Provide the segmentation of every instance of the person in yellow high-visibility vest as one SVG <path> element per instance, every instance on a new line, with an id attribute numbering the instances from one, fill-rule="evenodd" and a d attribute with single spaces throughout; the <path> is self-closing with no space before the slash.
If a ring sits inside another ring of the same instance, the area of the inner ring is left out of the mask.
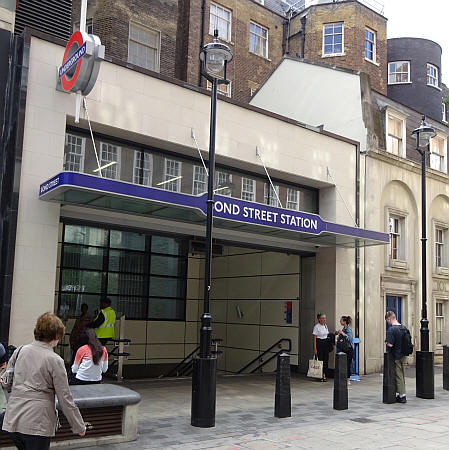
<path id="1" fill-rule="evenodd" d="M 111 306 L 111 300 L 106 297 L 100 299 L 100 310 L 95 320 L 91 323 L 89 327 L 94 329 L 97 337 L 104 346 L 107 342 L 107 341 L 115 337 L 115 327 L 116 315 L 114 311 Z"/>

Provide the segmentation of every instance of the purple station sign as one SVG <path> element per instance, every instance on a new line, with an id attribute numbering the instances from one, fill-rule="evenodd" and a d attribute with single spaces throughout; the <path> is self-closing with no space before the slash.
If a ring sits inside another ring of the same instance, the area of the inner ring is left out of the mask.
<path id="1" fill-rule="evenodd" d="M 327 222 L 317 215 L 309 213 L 285 209 L 215 194 L 214 217 L 237 222 L 318 235 L 324 232 L 349 236 L 360 239 L 368 239 L 376 241 L 380 244 L 389 242 L 389 234 Z M 196 210 L 199 214 L 206 215 L 207 193 L 197 196 L 160 189 L 73 172 L 62 172 L 40 185 L 39 196 L 43 199 L 51 199 L 54 194 L 62 190 L 74 189 L 78 191 L 86 191 L 101 195 L 111 195 L 160 203 L 165 205 Z"/>

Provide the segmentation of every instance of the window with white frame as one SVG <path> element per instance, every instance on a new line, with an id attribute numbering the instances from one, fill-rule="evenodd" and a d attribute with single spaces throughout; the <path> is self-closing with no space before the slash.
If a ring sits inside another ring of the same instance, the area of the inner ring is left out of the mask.
<path id="1" fill-rule="evenodd" d="M 215 28 L 217 29 L 219 38 L 226 41 L 231 41 L 231 31 L 232 15 L 231 11 L 223 7 L 213 3 L 210 6 L 210 19 L 209 34 L 214 35 Z"/>
<path id="2" fill-rule="evenodd" d="M 242 185 L 241 196 L 242 200 L 250 201 L 254 202 L 255 200 L 255 191 L 256 183 L 254 179 L 246 178 L 247 177 L 242 177 Z"/>
<path id="3" fill-rule="evenodd" d="M 387 152 L 400 156 L 405 156 L 405 119 L 399 117 L 391 113 L 387 112 Z"/>
<path id="4" fill-rule="evenodd" d="M 181 192 L 181 182 L 182 178 L 181 171 L 181 162 L 179 161 L 166 158 L 165 161 L 164 182 L 158 184 L 163 187 L 163 189 L 174 192 Z"/>
<path id="5" fill-rule="evenodd" d="M 328 24 L 325 24 L 323 28 L 323 56 L 342 55 L 344 51 L 344 28 L 343 23 L 332 23 Z"/>
<path id="6" fill-rule="evenodd" d="M 438 79 L 438 68 L 435 66 L 431 64 L 427 64 L 427 85 L 437 87 L 439 86 Z"/>
<path id="7" fill-rule="evenodd" d="M 395 84 L 410 83 L 410 61 L 397 61 L 388 63 L 388 84 Z"/>
<path id="8" fill-rule="evenodd" d="M 264 183 L 264 203 L 271 206 L 280 206 L 278 201 L 279 191 L 279 187 L 278 185 L 274 185 L 274 190 L 272 185 L 268 183 Z"/>
<path id="9" fill-rule="evenodd" d="M 134 153 L 133 178 L 133 183 L 146 186 L 151 186 L 152 174 L 152 155 L 147 152 L 139 151 L 135 150 Z"/>
<path id="10" fill-rule="evenodd" d="M 70 134 L 66 134 L 65 139 L 64 169 L 64 170 L 76 172 L 84 172 L 85 143 L 85 138 Z"/>
<path id="11" fill-rule="evenodd" d="M 106 178 L 115 179 L 120 179 L 120 164 L 121 148 L 112 144 L 101 142 L 101 152 L 100 166 L 102 167 L 101 172 L 102 176 Z"/>
<path id="12" fill-rule="evenodd" d="M 445 266 L 444 255 L 444 243 L 445 229 L 436 226 L 435 229 L 435 264 L 436 268 Z"/>
<path id="13" fill-rule="evenodd" d="M 435 315 L 436 321 L 435 320 L 436 340 L 436 345 L 442 345 L 443 341 L 444 319 L 444 303 L 440 301 L 436 301 Z"/>
<path id="14" fill-rule="evenodd" d="M 389 230 L 390 241 L 389 252 L 389 256 L 391 260 L 405 260 L 404 248 L 405 244 L 404 228 L 405 219 L 406 218 L 394 215 L 390 215 L 388 224 Z"/>
<path id="15" fill-rule="evenodd" d="M 262 26 L 252 22 L 250 22 L 250 41 L 249 50 L 253 53 L 268 59 L 268 29 Z"/>
<path id="16" fill-rule="evenodd" d="M 230 174 L 226 172 L 218 170 L 217 172 L 216 170 L 215 183 L 215 193 L 225 196 L 231 196 L 232 192 L 232 174 Z"/>
<path id="17" fill-rule="evenodd" d="M 299 190 L 297 189 L 291 188 L 287 188 L 287 197 L 286 208 L 289 209 L 298 211 L 299 209 Z"/>
<path id="18" fill-rule="evenodd" d="M 130 22 L 129 29 L 128 54 L 128 62 L 146 69 L 159 72 L 160 68 L 160 33 L 147 27 Z"/>
<path id="19" fill-rule="evenodd" d="M 370 61 L 372 62 L 376 62 L 376 32 L 372 30 L 367 28 L 366 30 L 365 28 L 365 58 Z"/>
<path id="20" fill-rule="evenodd" d="M 430 148 L 430 168 L 446 173 L 447 171 L 447 165 L 446 161 L 447 151 L 447 139 L 442 136 L 438 135 L 431 139 Z"/>
<path id="21" fill-rule="evenodd" d="M 207 176 L 206 169 L 202 166 L 194 166 L 193 175 L 193 195 L 199 195 L 205 193 L 207 190 Z"/>
<path id="22" fill-rule="evenodd" d="M 217 93 L 223 95 L 227 97 L 231 97 L 231 86 L 232 82 L 229 82 L 229 84 L 218 84 L 217 89 Z M 212 86 L 211 82 L 207 80 L 207 90 L 212 90 Z"/>
<path id="23" fill-rule="evenodd" d="M 89 34 L 93 34 L 93 18 L 90 18 L 86 19 L 86 32 Z M 74 25 L 74 31 L 76 31 L 80 30 L 80 22 L 76 22 Z"/>

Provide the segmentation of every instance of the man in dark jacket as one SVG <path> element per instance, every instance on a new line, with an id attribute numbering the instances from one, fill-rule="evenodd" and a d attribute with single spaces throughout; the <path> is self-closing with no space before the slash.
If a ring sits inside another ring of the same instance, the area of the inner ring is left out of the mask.
<path id="1" fill-rule="evenodd" d="M 388 311 L 385 316 L 385 320 L 390 326 L 386 334 L 386 340 L 385 340 L 388 350 L 393 354 L 395 362 L 396 399 L 397 403 L 406 403 L 405 376 L 404 369 L 407 358 L 402 351 L 402 338 L 405 331 L 403 326 L 398 322 L 395 313 L 392 311 Z"/>

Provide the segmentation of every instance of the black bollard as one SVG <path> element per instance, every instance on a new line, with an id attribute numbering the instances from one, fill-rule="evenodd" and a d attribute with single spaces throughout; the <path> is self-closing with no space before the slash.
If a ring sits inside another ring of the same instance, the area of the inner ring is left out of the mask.
<path id="1" fill-rule="evenodd" d="M 449 346 L 445 345 L 444 347 L 443 345 L 443 389 L 445 390 L 449 390 Z"/>
<path id="2" fill-rule="evenodd" d="M 383 403 L 391 404 L 396 402 L 396 386 L 394 368 L 394 357 L 391 351 L 384 353 L 384 360 L 383 383 Z"/>
<path id="3" fill-rule="evenodd" d="M 333 407 L 336 410 L 344 410 L 348 409 L 348 399 L 347 376 L 347 357 L 346 353 L 340 352 L 335 354 L 334 388 L 334 392 Z"/>
<path id="4" fill-rule="evenodd" d="M 290 357 L 288 353 L 283 353 L 278 356 L 277 362 L 276 381 L 275 404 L 274 417 L 280 418 L 291 417 L 291 401 L 290 378 Z"/>
<path id="5" fill-rule="evenodd" d="M 426 399 L 434 399 L 434 353 L 429 351 L 416 351 L 416 397 Z"/>

